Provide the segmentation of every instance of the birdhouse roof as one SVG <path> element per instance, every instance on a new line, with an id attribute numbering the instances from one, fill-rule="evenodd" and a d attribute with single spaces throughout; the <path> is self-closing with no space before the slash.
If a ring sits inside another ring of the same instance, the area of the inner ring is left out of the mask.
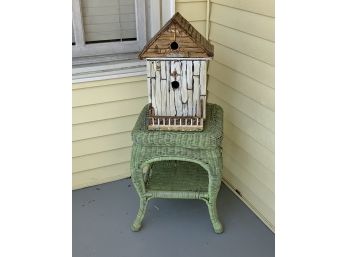
<path id="1" fill-rule="evenodd" d="M 213 57 L 214 53 L 214 46 L 206 39 L 178 12 L 154 35 L 154 36 L 144 47 L 139 56 L 140 59 L 149 58 L 164 58 L 168 57 L 185 58 L 206 58 Z"/>

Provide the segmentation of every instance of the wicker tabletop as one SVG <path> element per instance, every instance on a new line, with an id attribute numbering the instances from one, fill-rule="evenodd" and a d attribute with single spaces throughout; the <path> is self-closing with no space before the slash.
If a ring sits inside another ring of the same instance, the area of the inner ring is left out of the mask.
<path id="1" fill-rule="evenodd" d="M 213 147 L 217 147 L 221 146 L 223 135 L 222 126 L 223 128 L 223 112 L 221 107 L 215 104 L 211 104 L 207 103 L 207 116 L 204 125 L 203 131 L 155 131 L 147 129 L 148 121 L 146 118 L 149 106 L 145 106 L 140 114 L 132 132 L 132 139 L 134 144 L 153 146 L 180 146 L 184 147 L 205 149 Z"/>

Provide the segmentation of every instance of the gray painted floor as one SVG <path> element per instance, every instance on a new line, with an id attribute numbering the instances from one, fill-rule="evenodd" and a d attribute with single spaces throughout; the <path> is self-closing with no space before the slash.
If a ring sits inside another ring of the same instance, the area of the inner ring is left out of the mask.
<path id="1" fill-rule="evenodd" d="M 141 232 L 131 232 L 130 226 L 138 210 L 138 197 L 129 178 L 118 181 L 74 191 L 72 195 L 73 204 L 72 209 L 72 217 L 73 257 L 197 257 L 218 257 L 222 256 L 245 257 L 274 257 L 274 234 L 223 184 L 218 197 L 218 207 L 219 215 L 225 229 L 224 233 L 219 235 L 214 233 L 210 222 L 207 207 L 203 201 L 195 200 L 176 200 L 156 199 L 150 200 Z"/>

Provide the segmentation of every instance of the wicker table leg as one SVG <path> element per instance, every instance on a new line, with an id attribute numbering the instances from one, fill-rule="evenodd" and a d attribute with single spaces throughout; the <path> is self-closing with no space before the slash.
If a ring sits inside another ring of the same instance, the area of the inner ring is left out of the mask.
<path id="1" fill-rule="evenodd" d="M 214 199 L 208 201 L 210 202 L 206 202 L 209 211 L 210 217 L 215 233 L 219 233 L 218 234 L 223 232 L 223 227 L 220 221 L 219 220 L 217 212 L 216 203 L 216 198 Z"/>
<path id="2" fill-rule="evenodd" d="M 132 225 L 131 226 L 131 230 L 135 232 L 140 230 L 142 226 L 142 221 L 145 215 L 147 204 L 149 199 L 145 196 L 145 187 L 143 175 L 142 171 L 143 171 L 141 164 L 142 162 L 139 160 L 137 160 L 135 152 L 135 148 L 133 148 L 133 150 L 131 158 L 131 175 L 133 184 L 138 194 L 140 200 L 140 204 L 138 212 L 136 217 Z"/>
<path id="3" fill-rule="evenodd" d="M 138 212 L 136 218 L 131 227 L 132 231 L 136 232 L 140 230 L 142 226 L 142 221 L 144 217 L 145 214 L 148 201 L 148 199 L 144 198 L 140 198 L 140 204 Z"/>
<path id="4" fill-rule="evenodd" d="M 217 155 L 216 157 L 211 159 L 210 161 L 211 167 L 211 171 L 212 171 L 209 175 L 209 198 L 207 202 L 206 200 L 206 203 L 208 207 L 210 217 L 215 233 L 219 233 L 218 234 L 223 232 L 223 227 L 218 217 L 217 207 L 216 206 L 216 202 L 219 190 L 220 190 L 221 183 L 221 179 L 222 156 L 218 154 Z"/>

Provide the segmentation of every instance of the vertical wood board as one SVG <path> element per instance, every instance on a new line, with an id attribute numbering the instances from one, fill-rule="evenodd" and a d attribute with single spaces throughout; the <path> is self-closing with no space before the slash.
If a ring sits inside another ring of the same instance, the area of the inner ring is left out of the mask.
<path id="1" fill-rule="evenodd" d="M 155 97 L 158 116 L 162 114 L 162 97 L 161 92 L 160 75 L 160 70 L 157 70 L 157 66 L 156 64 L 155 79 L 155 84 L 156 92 Z"/>

